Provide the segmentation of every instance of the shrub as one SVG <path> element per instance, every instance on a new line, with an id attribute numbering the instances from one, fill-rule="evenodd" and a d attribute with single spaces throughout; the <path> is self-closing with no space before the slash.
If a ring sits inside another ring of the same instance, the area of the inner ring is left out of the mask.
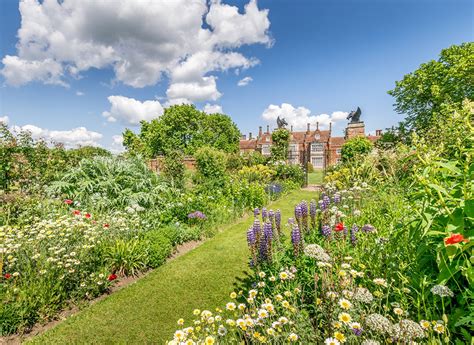
<path id="1" fill-rule="evenodd" d="M 288 150 L 290 138 L 290 132 L 284 128 L 280 128 L 274 131 L 273 130 L 271 137 L 272 137 L 271 156 L 272 161 L 276 162 L 277 161 L 286 161 L 288 157 Z"/>
<path id="2" fill-rule="evenodd" d="M 357 158 L 364 155 L 368 153 L 372 150 L 373 146 L 371 141 L 365 137 L 359 136 L 361 137 L 356 137 L 348 140 L 344 144 L 341 149 L 341 157 L 343 162 L 347 162 L 353 159 L 353 158 Z"/>
<path id="3" fill-rule="evenodd" d="M 261 164 L 249 167 L 243 167 L 239 172 L 239 177 L 250 183 L 254 182 L 263 183 L 268 183 L 272 180 L 275 175 L 275 171 L 269 167 Z"/>
<path id="4" fill-rule="evenodd" d="M 314 168 L 311 162 L 307 162 L 307 171 L 308 173 L 312 173 L 314 172 Z"/>
<path id="5" fill-rule="evenodd" d="M 160 266 L 172 252 L 173 246 L 171 241 L 162 231 L 158 230 L 154 230 L 144 233 L 144 240 L 146 244 L 147 260 L 147 265 L 152 268 L 155 268 Z"/>
<path id="6" fill-rule="evenodd" d="M 196 167 L 197 171 L 196 178 L 197 182 L 208 187 L 224 187 L 226 180 L 226 157 L 224 153 L 216 149 L 209 147 L 205 147 L 198 149 L 195 155 L 196 161 Z"/>
<path id="7" fill-rule="evenodd" d="M 303 170 L 300 165 L 282 164 L 274 164 L 275 174 L 275 179 L 279 181 L 289 180 L 294 182 L 302 186 L 304 182 L 304 174 Z"/>
<path id="8" fill-rule="evenodd" d="M 169 181 L 171 185 L 180 189 L 184 187 L 185 175 L 185 166 L 183 160 L 184 159 L 183 154 L 179 151 L 174 151 L 167 154 L 163 162 L 163 175 L 167 181 Z"/>

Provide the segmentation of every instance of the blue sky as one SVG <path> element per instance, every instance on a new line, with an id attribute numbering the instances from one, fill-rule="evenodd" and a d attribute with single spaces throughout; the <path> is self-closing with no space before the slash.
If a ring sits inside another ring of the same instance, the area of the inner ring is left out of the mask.
<path id="1" fill-rule="evenodd" d="M 297 127 L 302 127 L 306 121 L 326 123 L 333 120 L 336 134 L 341 134 L 345 124 L 344 113 L 361 106 L 367 130 L 389 127 L 404 118 L 393 111 L 393 99 L 387 93 L 403 75 L 416 69 L 421 63 L 437 58 L 440 50 L 449 46 L 473 40 L 473 3 L 469 1 L 413 0 L 308 1 L 259 0 L 256 8 L 245 10 L 246 1 L 224 1 L 220 4 L 201 4 L 193 7 L 184 1 L 181 8 L 168 8 L 169 2 L 160 7 L 158 0 L 149 9 L 144 1 L 131 10 L 119 0 L 102 1 L 102 6 L 96 9 L 97 2 L 65 0 L 63 4 L 52 6 L 50 0 L 38 5 L 32 0 L 22 4 L 22 15 L 17 1 L 3 0 L 0 4 L 1 50 L 0 117 L 8 116 L 10 126 L 34 125 L 37 133 L 54 139 L 71 138 L 71 144 L 94 142 L 108 148 L 119 149 L 111 142 L 127 127 L 137 130 L 136 122 L 141 118 L 150 119 L 174 99 L 192 101 L 200 110 L 207 104 L 221 107 L 237 124 L 243 133 L 256 132 L 259 125 L 273 124 L 277 115 L 285 116 Z M 199 27 L 199 21 L 208 10 L 214 5 L 215 13 Z M 195 59 L 191 69 L 179 66 L 191 58 Z M 245 77 L 253 78 L 245 87 L 236 85 Z M 200 28 L 207 36 L 203 39 L 194 35 Z M 120 21 L 114 10 L 122 8 Z M 18 31 L 23 24 L 24 31 L 19 39 Z M 237 6 L 240 12 L 232 12 L 232 6 Z M 124 64 L 122 75 L 117 66 Z M 209 67 L 195 67 L 208 62 Z M 88 48 L 87 44 L 92 41 L 96 45 Z M 151 78 L 156 71 L 161 77 Z M 32 9 L 41 9 L 41 16 Z M 51 37 L 63 37 L 53 42 Z M 71 131 L 83 126 L 82 131 Z M 109 96 L 119 96 L 111 101 Z"/>

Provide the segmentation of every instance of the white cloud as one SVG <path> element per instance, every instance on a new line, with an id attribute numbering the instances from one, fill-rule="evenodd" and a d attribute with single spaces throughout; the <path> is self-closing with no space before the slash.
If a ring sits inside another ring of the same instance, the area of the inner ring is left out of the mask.
<path id="1" fill-rule="evenodd" d="M 112 144 L 110 148 L 110 150 L 111 152 L 116 154 L 121 153 L 125 151 L 125 149 L 123 145 L 123 136 L 121 135 L 113 135 L 112 138 Z"/>
<path id="2" fill-rule="evenodd" d="M 76 93 L 77 96 L 83 96 L 84 94 L 84 92 L 78 91 Z"/>
<path id="3" fill-rule="evenodd" d="M 272 121 L 276 121 L 277 117 L 284 118 L 288 124 L 293 126 L 295 130 L 305 130 L 308 122 L 309 123 L 314 126 L 318 121 L 321 128 L 328 127 L 330 122 L 333 124 L 346 118 L 348 112 L 336 111 L 331 114 L 332 115 L 326 114 L 312 115 L 310 110 L 301 106 L 296 108 L 292 105 L 287 103 L 282 103 L 281 106 L 271 104 L 266 108 L 262 114 L 262 116 L 265 120 Z"/>
<path id="4" fill-rule="evenodd" d="M 25 0 L 20 2 L 21 26 L 18 31 L 17 56 L 4 56 L 1 73 L 8 84 L 18 86 L 34 81 L 66 86 L 66 78 L 75 77 L 92 68 L 113 68 L 116 80 L 133 87 L 154 86 L 164 74 L 170 77 L 169 91 L 173 98 L 191 98 L 194 93 L 200 100 L 204 97 L 214 100 L 220 96 L 212 72 L 219 71 L 247 69 L 258 63 L 257 59 L 245 56 L 235 50 L 244 45 L 259 44 L 271 46 L 272 42 L 269 32 L 268 10 L 260 10 L 255 0 L 249 0 L 241 13 L 237 7 L 224 4 L 220 1 L 194 0 L 146 0 L 140 1 L 118 0 L 111 1 L 79 0 L 58 1 L 54 0 Z"/>
<path id="5" fill-rule="evenodd" d="M 163 108 L 160 102 L 156 100 L 149 100 L 142 102 L 135 99 L 117 95 L 107 97 L 111 105 L 110 111 L 105 111 L 101 114 L 110 122 L 115 122 L 119 119 L 122 123 L 135 125 L 144 120 L 148 121 L 154 118 L 160 117 L 163 113 Z"/>
<path id="6" fill-rule="evenodd" d="M 253 82 L 253 78 L 248 76 L 246 77 L 242 78 L 244 79 L 239 80 L 237 85 L 240 86 L 244 86 L 248 85 L 252 80 Z"/>
<path id="7" fill-rule="evenodd" d="M 4 123 L 4 124 L 8 125 L 9 121 L 9 117 L 7 116 L 0 116 L 0 122 Z"/>
<path id="8" fill-rule="evenodd" d="M 217 90 L 216 81 L 217 78 L 213 76 L 203 77 L 202 76 L 201 80 L 194 82 L 185 82 L 175 83 L 171 84 L 166 93 L 169 99 L 185 98 L 189 100 L 194 101 L 217 100 L 222 94 Z"/>
<path id="9" fill-rule="evenodd" d="M 207 103 L 202 110 L 208 114 L 221 113 L 223 113 L 222 107 L 219 105 L 215 104 L 211 104 Z"/>
<path id="10" fill-rule="evenodd" d="M 104 136 L 100 133 L 88 130 L 84 127 L 80 127 L 69 130 L 63 130 L 63 131 L 44 129 L 33 125 L 30 124 L 22 126 L 12 126 L 12 129 L 17 132 L 24 131 L 29 131 L 34 139 L 41 139 L 58 143 L 63 143 L 66 147 L 87 146 L 100 146 L 99 141 Z"/>

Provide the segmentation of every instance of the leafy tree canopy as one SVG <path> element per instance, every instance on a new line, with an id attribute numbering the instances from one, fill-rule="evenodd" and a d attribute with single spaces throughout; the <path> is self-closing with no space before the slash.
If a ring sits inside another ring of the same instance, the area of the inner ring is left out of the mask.
<path id="1" fill-rule="evenodd" d="M 162 116 L 149 122 L 145 121 L 141 121 L 141 129 L 138 135 L 127 128 L 123 134 L 124 140 L 124 145 L 129 152 L 143 154 L 144 156 L 151 157 L 164 154 L 165 155 L 177 150 L 182 152 L 187 155 L 193 155 L 199 147 L 208 146 L 230 153 L 238 151 L 240 132 L 229 116 L 217 113 L 209 115 L 196 109 L 194 105 L 184 105 L 177 105 L 167 108 Z"/>
<path id="2" fill-rule="evenodd" d="M 404 76 L 403 80 L 396 82 L 395 88 L 387 92 L 395 98 L 395 111 L 407 115 L 405 120 L 402 124 L 403 131 L 395 131 L 399 137 L 408 135 L 414 131 L 421 133 L 430 128 L 433 123 L 434 117 L 442 112 L 443 105 L 447 104 L 456 105 L 460 110 L 464 99 L 474 100 L 474 43 L 470 42 L 459 45 L 454 45 L 441 51 L 440 57 L 437 61 L 433 60 L 423 64 L 415 71 Z"/>
<path id="3" fill-rule="evenodd" d="M 288 150 L 290 138 L 290 132 L 284 128 L 280 128 L 272 132 L 272 141 L 271 152 L 273 161 L 286 161 L 288 157 Z"/>

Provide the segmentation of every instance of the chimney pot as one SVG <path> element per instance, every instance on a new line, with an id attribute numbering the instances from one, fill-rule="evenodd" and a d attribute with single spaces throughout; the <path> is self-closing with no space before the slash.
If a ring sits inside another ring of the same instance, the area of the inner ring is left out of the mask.
<path id="1" fill-rule="evenodd" d="M 378 129 L 377 131 L 376 129 L 376 136 L 381 136 L 381 134 L 382 130 Z"/>
<path id="2" fill-rule="evenodd" d="M 269 126 L 268 124 L 267 126 L 267 134 L 269 134 L 270 133 Z"/>
<path id="3" fill-rule="evenodd" d="M 307 123 L 307 132 L 310 132 L 310 123 Z"/>
<path id="4" fill-rule="evenodd" d="M 332 127 L 332 122 L 330 122 L 329 125 L 329 130 L 331 133 Z"/>
<path id="5" fill-rule="evenodd" d="M 316 130 L 319 131 L 319 122 L 316 122 Z"/>
<path id="6" fill-rule="evenodd" d="M 262 135 L 262 126 L 259 126 L 259 137 L 263 136 Z"/>
<path id="7" fill-rule="evenodd" d="M 252 132 L 250 132 L 249 135 L 249 140 L 253 139 L 252 138 Z"/>
<path id="8" fill-rule="evenodd" d="M 293 125 L 291 125 L 290 127 L 290 131 L 292 134 L 293 130 Z"/>

